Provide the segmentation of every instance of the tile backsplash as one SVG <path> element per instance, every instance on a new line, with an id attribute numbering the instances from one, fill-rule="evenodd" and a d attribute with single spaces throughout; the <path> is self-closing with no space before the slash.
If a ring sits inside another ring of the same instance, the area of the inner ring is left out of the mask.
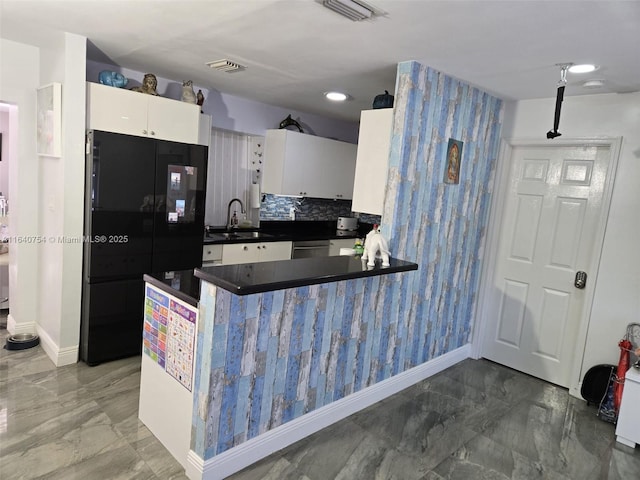
<path id="1" fill-rule="evenodd" d="M 295 212 L 295 220 L 312 220 L 316 221 L 335 220 L 340 216 L 353 216 L 354 214 L 351 210 L 351 201 L 345 200 L 338 200 L 304 197 L 300 198 L 296 197 L 279 196 L 270 194 L 265 194 L 261 203 L 260 214 L 260 220 L 293 220 L 290 215 L 292 207 Z M 372 223 L 380 223 L 380 217 L 375 215 L 361 214 L 359 215 L 361 222 Z"/>

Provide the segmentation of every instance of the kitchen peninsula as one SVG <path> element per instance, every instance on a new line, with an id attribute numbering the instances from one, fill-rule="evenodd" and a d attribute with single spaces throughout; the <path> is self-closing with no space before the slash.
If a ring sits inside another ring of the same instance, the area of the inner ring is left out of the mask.
<path id="1" fill-rule="evenodd" d="M 328 411 L 334 403 L 387 377 L 389 349 L 394 343 L 389 321 L 391 311 L 403 308 L 393 299 L 385 300 L 385 291 L 419 266 L 414 263 L 393 258 L 386 269 L 378 263 L 371 269 L 358 256 L 331 256 L 211 267 L 146 277 L 145 344 L 142 365 L 139 417 L 184 467 L 190 479 L 222 478 L 284 446 L 282 442 L 301 438 L 313 432 L 301 426 L 310 412 Z M 192 297 L 198 279 L 200 299 Z M 168 344 L 182 338 L 173 352 Z"/>

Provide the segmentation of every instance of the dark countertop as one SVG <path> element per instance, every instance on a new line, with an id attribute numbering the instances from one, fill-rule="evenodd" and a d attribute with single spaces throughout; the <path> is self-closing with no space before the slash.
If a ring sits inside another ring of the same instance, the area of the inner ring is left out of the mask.
<path id="1" fill-rule="evenodd" d="M 305 258 L 266 262 L 218 266 L 199 268 L 195 269 L 195 276 L 238 295 L 244 295 L 309 285 L 409 271 L 418 269 L 418 265 L 414 263 L 392 258 L 390 262 L 390 267 L 382 268 L 378 260 L 375 267 L 369 269 L 359 256 L 332 256 L 324 257 Z"/>
<path id="2" fill-rule="evenodd" d="M 373 226 L 366 223 L 360 223 L 357 231 L 338 232 L 336 228 L 336 221 L 261 221 L 260 227 L 233 229 L 230 237 L 225 237 L 226 229 L 222 227 L 212 229 L 211 233 L 205 234 L 203 244 L 214 244 L 251 243 L 260 242 L 289 241 L 318 240 L 325 240 L 345 238 L 364 238 Z"/>
<path id="3" fill-rule="evenodd" d="M 194 275 L 194 270 L 186 270 L 147 274 L 143 276 L 143 280 L 197 308 L 200 296 L 200 279 Z"/>

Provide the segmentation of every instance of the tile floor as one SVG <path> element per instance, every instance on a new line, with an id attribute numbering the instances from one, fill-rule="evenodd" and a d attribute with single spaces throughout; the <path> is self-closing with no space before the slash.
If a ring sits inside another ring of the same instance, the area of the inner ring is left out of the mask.
<path id="1" fill-rule="evenodd" d="M 615 444 L 614 426 L 596 418 L 596 408 L 568 395 L 567 391 L 487 361 L 468 360 L 287 448 L 234 475 L 228 480 L 359 480 L 524 479 L 628 480 L 640 478 L 640 450 Z M 137 419 L 139 372 L 139 357 L 88 367 L 82 363 L 56 369 L 39 347 L 21 351 L 0 350 L 0 480 L 26 479 L 105 480 L 186 479 L 183 469 Z M 4 346 L 8 331 L 0 329 L 0 345 Z"/>

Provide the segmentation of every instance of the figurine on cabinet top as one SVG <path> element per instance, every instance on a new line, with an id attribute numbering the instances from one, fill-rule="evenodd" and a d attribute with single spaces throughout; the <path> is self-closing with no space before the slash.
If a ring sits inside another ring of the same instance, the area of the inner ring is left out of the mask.
<path id="1" fill-rule="evenodd" d="M 126 86 L 128 82 L 128 79 L 118 72 L 104 70 L 99 73 L 99 83 L 105 85 L 121 88 Z"/>
<path id="2" fill-rule="evenodd" d="M 285 119 L 281 121 L 279 125 L 279 129 L 285 129 L 290 126 L 293 126 L 297 128 L 300 133 L 304 133 L 304 132 L 300 124 L 300 123 L 293 119 L 292 118 L 290 113 Z"/>
<path id="3" fill-rule="evenodd" d="M 134 91 L 152 95 L 159 96 L 156 90 L 157 86 L 157 77 L 153 74 L 148 73 L 144 75 L 141 87 L 134 87 L 130 90 Z"/>
<path id="4" fill-rule="evenodd" d="M 186 81 L 183 81 L 182 86 L 182 92 L 181 101 L 188 103 L 196 104 L 196 95 L 193 89 L 193 83 L 190 79 Z"/>

